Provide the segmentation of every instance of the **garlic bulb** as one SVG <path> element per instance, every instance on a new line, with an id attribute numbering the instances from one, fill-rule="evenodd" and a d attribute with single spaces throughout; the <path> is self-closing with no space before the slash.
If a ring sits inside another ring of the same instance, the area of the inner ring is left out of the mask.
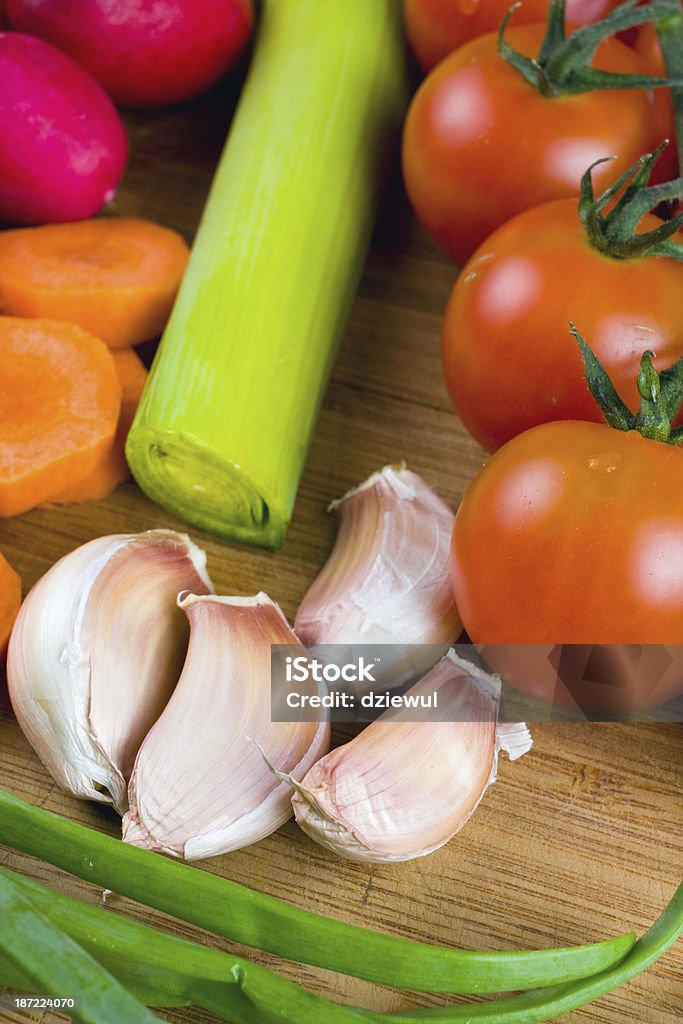
<path id="1" fill-rule="evenodd" d="M 387 466 L 329 507 L 341 510 L 340 529 L 331 556 L 303 599 L 296 617 L 294 629 L 304 644 L 374 644 L 393 645 L 394 651 L 384 654 L 375 679 L 383 685 L 397 684 L 429 668 L 456 640 L 462 627 L 453 599 L 449 573 L 450 545 L 455 515 L 419 476 L 404 467 Z M 409 645 L 442 645 L 436 652 L 413 650 Z"/>
<path id="2" fill-rule="evenodd" d="M 309 771 L 300 783 L 291 781 L 295 791 L 292 801 L 297 822 L 318 843 L 347 858 L 363 862 L 392 862 L 416 858 L 438 849 L 463 827 L 496 777 L 498 750 L 507 749 L 513 759 L 528 751 L 532 741 L 525 725 L 496 726 L 501 682 L 450 652 L 407 693 L 414 695 L 438 694 L 438 711 L 387 711 L 350 742 L 332 751 Z"/>
<path id="3" fill-rule="evenodd" d="M 191 860 L 220 854 L 256 842 L 282 825 L 292 815 L 289 787 L 275 776 L 265 761 L 299 779 L 329 748 L 329 723 L 300 720 L 288 722 L 271 722 L 271 644 L 299 644 L 281 611 L 265 593 L 252 598 L 179 596 L 179 604 L 190 620 L 190 643 L 181 678 L 168 706 L 140 748 L 129 787 L 130 809 L 123 822 L 123 839 L 129 843 Z"/>
<path id="4" fill-rule="evenodd" d="M 35 585 L 23 603 L 10 640 L 7 671 L 11 702 L 21 728 L 54 779 L 73 795 L 112 804 L 122 814 L 127 806 L 127 781 L 140 743 L 165 706 L 180 674 L 188 637 L 187 623 L 175 604 L 179 590 L 191 588 L 204 593 L 214 590 L 205 568 L 207 556 L 184 535 L 168 530 L 152 530 L 141 534 L 104 536 L 89 542 L 61 558 Z"/>

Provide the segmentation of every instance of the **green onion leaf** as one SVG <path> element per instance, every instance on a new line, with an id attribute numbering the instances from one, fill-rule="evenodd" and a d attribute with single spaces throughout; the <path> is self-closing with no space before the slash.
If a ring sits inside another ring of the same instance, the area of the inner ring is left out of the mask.
<path id="1" fill-rule="evenodd" d="M 0 788 L 0 841 L 47 861 L 78 876 L 238 942 L 288 958 L 384 984 L 421 991 L 461 993 L 490 993 L 548 986 L 601 972 L 624 959 L 636 939 L 633 933 L 589 945 L 568 948 L 506 952 L 472 952 L 403 939 L 318 915 L 193 867 L 126 844 L 30 805 Z"/>
<path id="2" fill-rule="evenodd" d="M 84 1024 L 151 1024 L 160 1020 L 139 1002 L 97 961 L 70 937 L 37 912 L 5 872 L 0 877 L 0 914 L 3 924 L 0 934 L 0 949 L 7 960 L 19 969 L 41 994 L 56 997 L 83 999 L 81 1007 L 69 1011 L 75 1020 Z"/>

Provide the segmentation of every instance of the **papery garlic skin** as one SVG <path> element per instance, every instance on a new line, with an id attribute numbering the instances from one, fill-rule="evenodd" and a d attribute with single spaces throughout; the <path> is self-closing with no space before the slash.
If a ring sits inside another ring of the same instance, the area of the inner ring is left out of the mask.
<path id="1" fill-rule="evenodd" d="M 190 620 L 190 642 L 180 681 L 164 713 L 146 738 L 138 754 L 129 787 L 130 809 L 123 822 L 123 839 L 129 843 L 191 860 L 218 855 L 257 842 L 285 823 L 292 815 L 290 786 L 278 779 L 266 762 L 298 780 L 329 748 L 329 721 L 306 722 L 304 710 L 296 721 L 271 722 L 271 644 L 299 644 L 280 609 L 265 593 L 249 598 L 180 596 L 179 604 Z"/>
<path id="2" fill-rule="evenodd" d="M 434 720 L 434 711 L 409 712 L 410 722 L 404 710 L 386 712 L 346 745 L 337 748 L 317 763 L 295 788 L 292 803 L 298 825 L 317 842 L 345 858 L 366 863 L 403 861 L 423 856 L 441 847 L 463 827 L 496 777 L 498 751 L 510 745 L 517 757 L 531 748 L 531 737 L 523 724 L 505 728 L 499 738 L 497 720 L 501 682 L 450 652 L 407 693 L 427 696 L 438 689 L 439 720 Z"/>
<path id="3" fill-rule="evenodd" d="M 386 654 L 376 674 L 377 683 L 390 686 L 420 673 L 434 662 L 413 663 L 419 652 L 412 651 L 405 645 L 442 645 L 444 654 L 463 629 L 453 598 L 449 569 L 454 513 L 418 475 L 401 466 L 387 466 L 329 507 L 340 510 L 341 522 L 333 552 L 298 608 L 294 629 L 304 644 L 384 644 L 396 646 L 392 655 Z"/>
<path id="4" fill-rule="evenodd" d="M 76 796 L 110 804 L 122 815 L 127 807 L 127 781 L 142 740 L 167 703 L 180 674 L 190 631 L 176 604 L 178 592 L 189 587 L 204 593 L 214 590 L 206 571 L 206 555 L 184 535 L 170 530 L 153 530 L 142 533 L 105 536 L 88 542 L 60 559 L 34 586 L 23 603 L 9 642 L 7 671 L 9 694 L 18 723 L 57 784 Z"/>

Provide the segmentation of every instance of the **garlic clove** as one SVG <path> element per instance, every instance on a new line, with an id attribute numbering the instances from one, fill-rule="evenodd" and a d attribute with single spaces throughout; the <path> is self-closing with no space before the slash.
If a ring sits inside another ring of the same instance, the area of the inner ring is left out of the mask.
<path id="1" fill-rule="evenodd" d="M 497 722 L 500 682 L 450 651 L 428 674 L 407 692 L 418 696 L 438 692 L 438 720 L 433 710 L 410 711 L 411 722 L 403 710 L 386 712 L 347 744 L 334 750 L 316 764 L 299 783 L 292 782 L 295 792 L 292 801 L 297 823 L 315 841 L 348 859 L 370 863 L 402 861 L 426 855 L 444 844 L 463 827 L 496 777 L 498 750 L 510 747 L 518 757 L 531 747 L 531 737 L 523 724 L 505 728 L 499 736 Z"/>
<path id="2" fill-rule="evenodd" d="M 206 555 L 184 535 L 168 530 L 153 530 L 138 534 L 105 536 L 91 541 L 64 556 L 33 587 L 24 602 L 12 632 L 8 654 L 8 686 L 13 708 L 22 730 L 55 780 L 73 795 L 112 804 L 121 815 L 127 807 L 127 782 L 141 741 L 163 709 L 180 675 L 189 632 L 185 618 L 175 604 L 178 592 L 189 587 L 205 593 L 214 589 L 206 571 Z"/>
<path id="3" fill-rule="evenodd" d="M 395 648 L 383 656 L 376 680 L 385 685 L 398 683 L 427 669 L 457 638 L 463 628 L 453 599 L 449 570 L 454 513 L 419 476 L 403 466 L 387 466 L 329 507 L 339 509 L 342 518 L 336 542 L 329 559 L 303 599 L 296 616 L 294 629 L 304 644 L 387 644 Z M 417 651 L 409 645 L 442 645 L 436 653 Z"/>
<path id="4" fill-rule="evenodd" d="M 179 603 L 190 621 L 190 644 L 180 681 L 164 713 L 146 738 L 138 754 L 129 787 L 130 809 L 123 822 L 123 839 L 129 843 L 190 860 L 213 856 L 251 844 L 270 834 L 292 816 L 290 787 L 272 774 L 260 750 L 275 768 L 300 779 L 329 748 L 329 721 L 309 723 L 301 719 L 289 722 L 271 722 L 271 644 L 299 644 L 280 609 L 265 593 L 249 598 L 180 596 Z"/>

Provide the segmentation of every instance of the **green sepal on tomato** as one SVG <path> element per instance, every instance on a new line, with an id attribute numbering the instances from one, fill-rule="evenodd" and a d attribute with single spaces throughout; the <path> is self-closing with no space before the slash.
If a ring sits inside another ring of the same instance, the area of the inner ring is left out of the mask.
<path id="1" fill-rule="evenodd" d="M 485 649 L 486 660 L 510 683 L 542 699 L 606 714 L 621 713 L 676 697 L 683 687 L 683 432 L 670 424 L 683 396 L 683 358 L 660 375 L 653 368 L 649 351 L 644 354 L 637 380 L 643 406 L 637 418 L 622 404 L 590 348 L 580 339 L 591 389 L 606 405 L 611 425 L 577 421 L 548 422 L 523 432 L 498 450 L 470 485 L 457 512 L 452 543 L 452 583 L 458 610 L 472 642 Z M 555 647 L 569 644 L 612 648 L 607 682 L 579 676 L 574 687 L 558 676 L 552 660 Z"/>
<path id="2" fill-rule="evenodd" d="M 491 451 L 523 431 L 542 422 L 567 419 L 602 421 L 602 412 L 586 386 L 580 352 L 566 329 L 570 317 L 580 324 L 624 402 L 634 411 L 639 401 L 636 379 L 640 357 L 645 346 L 656 351 L 656 367 L 666 367 L 683 355 L 683 234 L 679 231 L 680 217 L 665 224 L 648 211 L 664 199 L 683 197 L 683 180 L 645 188 L 658 152 L 646 155 L 595 199 L 591 180 L 598 169 L 614 167 L 615 161 L 601 161 L 583 175 L 580 199 L 559 199 L 522 212 L 493 232 L 464 266 L 448 302 L 442 329 L 442 360 L 448 392 L 466 428 L 481 445 Z"/>
<path id="3" fill-rule="evenodd" d="M 441 62 L 424 81 L 410 104 L 403 135 L 403 175 L 408 195 L 419 220 L 456 261 L 465 261 L 495 228 L 521 211 L 550 200 L 577 195 L 584 168 L 606 154 L 618 154 L 611 171 L 601 167 L 596 174 L 596 187 L 606 187 L 611 173 L 622 173 L 645 151 L 653 149 L 664 138 L 673 138 L 672 112 L 665 90 L 653 86 L 663 79 L 650 75 L 648 61 L 611 34 L 668 10 L 678 0 L 652 0 L 647 9 L 634 7 L 634 0 L 628 0 L 598 25 L 587 26 L 567 35 L 560 20 L 564 7 L 562 0 L 552 0 L 548 25 L 535 23 L 477 37 Z M 671 144 L 662 157 L 657 172 L 663 182 L 673 175 L 675 152 Z"/>

